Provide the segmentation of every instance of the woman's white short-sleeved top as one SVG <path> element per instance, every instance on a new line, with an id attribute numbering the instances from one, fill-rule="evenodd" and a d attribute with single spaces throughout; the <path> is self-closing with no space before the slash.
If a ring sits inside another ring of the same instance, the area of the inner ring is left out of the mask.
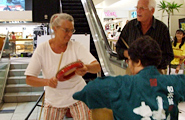
<path id="1" fill-rule="evenodd" d="M 55 76 L 57 72 L 58 67 L 61 55 L 62 54 L 57 54 L 53 52 L 49 44 L 49 41 L 46 41 L 38 46 L 35 51 L 25 72 L 25 75 L 37 76 L 39 75 L 41 70 L 44 78 L 49 79 Z M 77 75 L 73 76 L 70 80 L 62 82 L 58 82 L 57 88 L 53 88 L 46 86 L 45 87 L 45 102 L 53 106 L 58 108 L 61 107 L 66 107 L 73 104 L 77 102 L 77 101 L 72 98 L 72 95 L 76 92 L 81 90 L 86 84 L 84 80 L 81 76 Z M 68 44 L 67 48 L 63 55 L 60 67 L 61 68 L 69 64 L 78 60 L 80 60 L 85 64 L 89 64 L 94 61 L 97 60 L 92 55 L 83 45 L 78 42 L 73 41 L 69 41 Z"/>

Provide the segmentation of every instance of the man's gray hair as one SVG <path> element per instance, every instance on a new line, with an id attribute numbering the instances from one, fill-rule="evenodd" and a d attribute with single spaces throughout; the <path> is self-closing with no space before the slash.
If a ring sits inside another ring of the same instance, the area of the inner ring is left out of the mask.
<path id="1" fill-rule="evenodd" d="M 52 15 L 52 16 L 50 20 L 50 26 L 52 30 L 54 27 L 58 27 L 61 26 L 61 20 L 67 20 L 73 23 L 74 26 L 74 18 L 70 15 L 66 13 L 59 13 Z"/>
<path id="2" fill-rule="evenodd" d="M 154 0 L 149 0 L 149 2 L 148 7 L 150 11 L 153 7 L 155 10 L 156 5 L 156 1 Z"/>

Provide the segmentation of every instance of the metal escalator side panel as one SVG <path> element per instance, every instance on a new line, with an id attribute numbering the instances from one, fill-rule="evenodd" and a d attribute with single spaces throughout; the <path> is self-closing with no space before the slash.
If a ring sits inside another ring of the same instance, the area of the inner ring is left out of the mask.
<path id="1" fill-rule="evenodd" d="M 110 64 L 109 57 L 109 52 L 111 52 L 111 49 L 108 43 L 108 41 L 103 30 L 103 28 L 100 21 L 95 9 L 93 2 L 90 0 L 81 0 L 84 8 L 86 17 L 87 17 L 88 23 L 89 24 L 93 39 L 98 55 L 101 66 L 103 71 L 106 77 L 107 76 L 115 76 L 115 74 Z"/>

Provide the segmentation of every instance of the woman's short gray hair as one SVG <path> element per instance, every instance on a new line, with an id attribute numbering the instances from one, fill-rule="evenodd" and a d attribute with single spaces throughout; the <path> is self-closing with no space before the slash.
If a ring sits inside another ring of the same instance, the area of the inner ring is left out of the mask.
<path id="1" fill-rule="evenodd" d="M 156 5 L 156 1 L 154 0 L 149 0 L 149 2 L 148 7 L 150 11 L 153 7 L 155 10 Z"/>
<path id="2" fill-rule="evenodd" d="M 61 26 L 61 20 L 67 20 L 73 23 L 74 26 L 74 18 L 70 15 L 66 13 L 58 13 L 53 15 L 52 16 L 50 20 L 50 26 L 52 30 L 55 26 L 56 27 Z"/>

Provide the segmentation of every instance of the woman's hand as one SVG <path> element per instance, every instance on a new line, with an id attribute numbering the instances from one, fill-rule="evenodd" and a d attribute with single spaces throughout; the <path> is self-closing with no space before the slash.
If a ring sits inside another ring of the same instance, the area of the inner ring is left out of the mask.
<path id="1" fill-rule="evenodd" d="M 185 57 L 183 56 L 178 57 L 181 59 L 179 60 L 183 60 Z"/>
<path id="2" fill-rule="evenodd" d="M 77 75 L 84 76 L 87 72 L 95 74 L 101 71 L 101 68 L 99 62 L 95 60 L 96 61 L 94 61 L 89 64 L 84 64 L 83 62 L 83 67 L 77 68 L 75 72 Z"/>
<path id="3" fill-rule="evenodd" d="M 58 79 L 55 77 L 52 78 L 47 80 L 47 86 L 54 88 L 56 88 L 58 83 Z"/>
<path id="4" fill-rule="evenodd" d="M 177 66 L 175 72 L 177 75 L 180 69 L 180 66 Z"/>
<path id="5" fill-rule="evenodd" d="M 84 76 L 86 74 L 88 69 L 84 63 L 83 66 L 84 67 L 76 68 L 75 74 L 76 73 L 77 75 Z"/>

